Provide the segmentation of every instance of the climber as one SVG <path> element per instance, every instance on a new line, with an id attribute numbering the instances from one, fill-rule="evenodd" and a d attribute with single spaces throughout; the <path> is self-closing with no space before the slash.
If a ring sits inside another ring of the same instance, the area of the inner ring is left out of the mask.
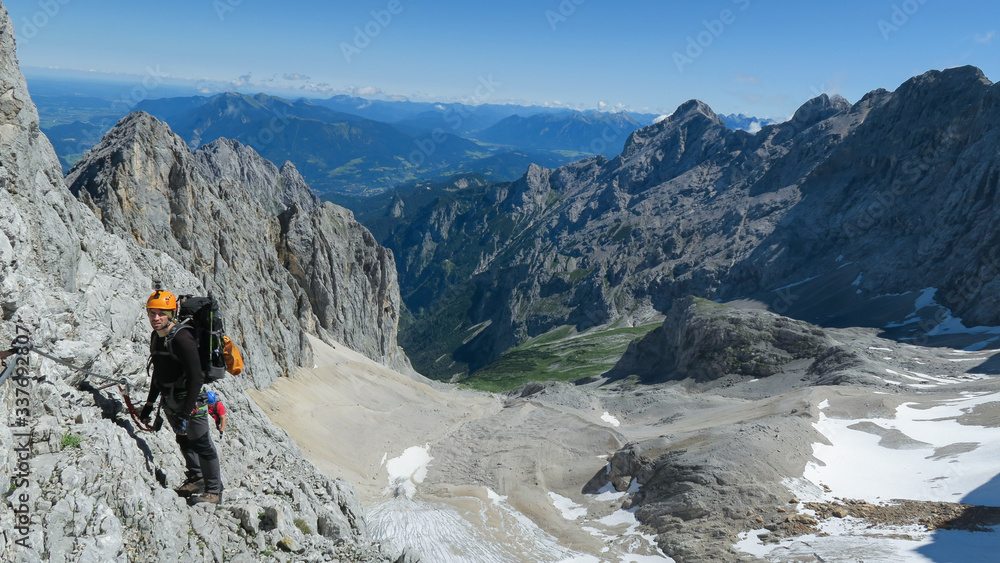
<path id="1" fill-rule="evenodd" d="M 160 405 L 176 435 L 176 439 L 186 463 L 186 480 L 175 490 L 179 496 L 188 497 L 189 504 L 204 503 L 219 504 L 223 489 L 219 459 L 211 437 L 208 421 L 207 394 L 202 392 L 203 377 L 197 344 L 192 330 L 183 330 L 173 319 L 177 312 L 177 299 L 172 293 L 158 289 L 148 298 L 146 305 L 148 319 L 153 330 L 150 344 L 152 375 L 149 394 L 139 417 L 147 426 L 156 398 L 160 396 Z M 200 489 L 204 492 L 195 496 Z"/>
<path id="2" fill-rule="evenodd" d="M 220 398 L 218 398 L 216 393 L 212 391 L 207 391 L 208 411 L 214 420 L 217 428 L 219 430 L 221 438 L 225 430 L 227 419 L 226 409 Z"/>

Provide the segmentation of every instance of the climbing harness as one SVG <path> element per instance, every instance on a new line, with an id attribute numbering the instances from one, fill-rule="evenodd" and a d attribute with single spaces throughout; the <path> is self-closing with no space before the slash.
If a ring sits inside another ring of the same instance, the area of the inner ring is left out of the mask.
<path id="1" fill-rule="evenodd" d="M 9 363 L 0 376 L 0 386 L 13 373 L 21 358 L 27 358 L 28 354 L 32 352 L 91 377 L 107 382 L 96 389 L 103 390 L 116 385 L 123 398 L 127 409 L 136 427 L 143 431 L 154 432 L 154 426 L 142 422 L 139 411 L 135 407 L 130 397 L 132 386 L 125 376 L 117 379 L 98 374 L 70 363 L 34 348 L 30 339 L 25 335 L 18 335 L 12 342 L 11 349 L 15 353 L 8 359 Z"/>

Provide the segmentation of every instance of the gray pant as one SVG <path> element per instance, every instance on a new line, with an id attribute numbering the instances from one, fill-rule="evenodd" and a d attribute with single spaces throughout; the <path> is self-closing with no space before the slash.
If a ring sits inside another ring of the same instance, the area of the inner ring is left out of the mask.
<path id="1" fill-rule="evenodd" d="M 187 435 L 174 435 L 186 463 L 188 478 L 204 478 L 204 491 L 208 493 L 221 494 L 223 487 L 218 456 L 212 440 L 207 412 L 188 418 Z M 178 421 L 176 416 L 167 409 L 166 414 L 171 426 L 176 428 Z"/>

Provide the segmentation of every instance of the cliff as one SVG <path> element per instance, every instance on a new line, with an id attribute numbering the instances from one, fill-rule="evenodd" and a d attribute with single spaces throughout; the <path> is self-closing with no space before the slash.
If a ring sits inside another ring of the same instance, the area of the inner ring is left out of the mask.
<path id="1" fill-rule="evenodd" d="M 892 336 L 923 337 L 946 319 L 959 316 L 970 326 L 1000 324 L 997 285 L 997 191 L 1000 163 L 995 149 L 1000 133 L 1000 90 L 972 66 L 914 76 L 893 92 L 877 89 L 852 105 L 841 97 L 822 95 L 804 104 L 789 121 L 763 127 L 756 135 L 728 129 L 709 107 L 695 99 L 681 105 L 670 117 L 633 133 L 617 158 L 590 158 L 551 170 L 535 166 L 516 182 L 463 190 L 444 185 L 435 199 L 401 199 L 400 214 L 377 218 L 401 266 L 402 291 L 417 320 L 401 337 L 419 370 L 444 378 L 459 376 L 489 364 L 510 348 L 560 326 L 572 326 L 578 331 L 619 323 L 635 326 L 662 318 L 678 299 L 691 295 L 714 300 L 755 299 L 780 314 L 823 325 L 883 327 L 911 322 Z M 936 287 L 933 303 L 912 320 L 919 295 Z M 438 287 L 415 285 L 426 279 L 445 279 Z"/>
<path id="2" fill-rule="evenodd" d="M 247 385 L 264 385 L 310 359 L 306 331 L 349 341 L 374 358 L 390 363 L 406 363 L 394 342 L 395 294 L 390 253 L 380 250 L 346 212 L 317 204 L 292 168 L 277 169 L 236 144 L 214 146 L 195 157 L 161 125 L 141 113 L 127 117 L 68 179 L 75 189 L 68 189 L 51 146 L 38 129 L 38 116 L 17 65 L 12 26 L 5 9 L 0 14 L 0 342 L 23 336 L 37 349 L 94 373 L 127 381 L 133 401 L 143 400 L 149 329 L 142 310 L 153 278 L 162 279 L 173 291 L 218 294 L 248 361 L 246 375 L 228 378 L 215 387 L 230 410 L 230 427 L 218 445 L 226 488 L 223 505 L 190 507 L 171 490 L 183 480 L 183 462 L 169 430 L 149 434 L 135 429 L 117 387 L 101 388 L 106 382 L 31 353 L 0 388 L 0 488 L 8 492 L 0 511 L 0 552 L 4 561 L 242 561 L 287 560 L 284 550 L 295 551 L 297 559 L 395 560 L 398 555 L 370 540 L 364 512 L 350 483 L 322 475 L 243 392 Z M 277 216 L 295 206 L 325 238 L 311 249 L 327 260 L 303 253 L 304 240 L 318 231 L 284 229 Z M 339 282 L 330 288 L 302 287 L 323 268 L 338 268 L 346 270 L 322 274 Z M 313 314 L 313 301 L 337 304 Z M 296 261 L 307 265 L 294 273 L 284 266 Z"/>

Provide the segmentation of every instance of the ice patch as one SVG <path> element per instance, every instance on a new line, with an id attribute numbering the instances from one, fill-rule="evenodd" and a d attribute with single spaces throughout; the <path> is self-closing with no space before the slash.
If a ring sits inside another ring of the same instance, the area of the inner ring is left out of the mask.
<path id="1" fill-rule="evenodd" d="M 505 502 L 484 501 L 476 497 L 459 497 L 463 500 L 454 506 L 443 503 L 432 503 L 398 496 L 376 505 L 367 512 L 372 537 L 378 541 L 390 540 L 397 545 L 413 546 L 422 556 L 422 560 L 437 563 L 506 563 L 526 561 L 567 561 L 596 562 L 599 560 L 560 545 L 557 539 L 540 528 L 524 515 Z"/>
<path id="2" fill-rule="evenodd" d="M 1000 401 L 1000 392 L 942 402 L 930 408 L 920 408 L 914 403 L 900 404 L 893 419 L 865 419 L 884 429 L 897 432 L 911 440 L 914 448 L 899 449 L 883 446 L 883 436 L 849 428 L 861 421 L 829 418 L 822 412 L 814 427 L 824 435 L 828 443 L 813 443 L 813 454 L 817 461 L 806 464 L 804 478 L 818 487 L 827 486 L 830 490 L 814 500 L 832 500 L 836 497 L 858 499 L 874 502 L 898 498 L 929 501 L 964 502 L 994 506 L 1000 503 L 1000 486 L 989 484 L 998 471 L 994 453 L 1000 446 L 1000 429 L 960 424 L 956 419 L 980 404 Z M 945 457 L 937 455 L 938 449 L 960 443 L 978 443 L 975 449 Z M 974 500 L 966 496 L 976 490 Z"/>
<path id="3" fill-rule="evenodd" d="M 817 278 L 819 276 L 815 276 L 804 279 L 798 282 L 793 283 L 771 290 L 773 292 L 779 291 L 800 285 L 804 284 Z"/>
<path id="4" fill-rule="evenodd" d="M 1000 327 L 977 326 L 973 327 L 966 327 L 961 318 L 953 316 L 952 311 L 935 302 L 935 296 L 938 289 L 932 287 L 923 289 L 914 304 L 914 312 L 910 313 L 903 322 L 888 323 L 885 328 L 894 328 L 911 324 L 920 320 L 917 314 L 923 308 L 935 306 L 944 309 L 944 318 L 926 334 L 932 336 L 956 334 L 1000 334 Z"/>
<path id="5" fill-rule="evenodd" d="M 620 492 L 616 490 L 611 482 L 607 483 L 598 490 L 595 500 L 604 502 L 617 500 L 628 494 L 637 492 L 641 486 L 635 478 L 633 478 L 627 490 L 623 492 Z"/>
<path id="6" fill-rule="evenodd" d="M 416 446 L 408 448 L 398 457 L 389 460 L 385 463 L 388 474 L 389 486 L 384 490 L 384 494 L 391 494 L 396 497 L 403 496 L 407 498 L 412 498 L 416 492 L 416 485 L 423 482 L 426 476 L 429 463 L 433 458 L 429 454 L 429 443 L 422 447 Z"/>
<path id="7" fill-rule="evenodd" d="M 552 501 L 554 506 L 560 511 L 563 517 L 568 520 L 575 520 L 586 515 L 588 510 L 570 499 L 557 494 L 553 492 L 548 492 L 548 495 Z"/>
<path id="8" fill-rule="evenodd" d="M 936 304 L 934 297 L 938 289 L 933 287 L 929 287 L 921 291 L 921 295 L 916 299 L 914 304 L 915 312 L 911 316 L 915 315 L 917 311 L 925 307 L 931 306 Z"/>
<path id="9" fill-rule="evenodd" d="M 609 424 L 614 427 L 620 427 L 620 421 L 614 416 L 606 411 L 602 414 L 601 419 Z"/>
<path id="10" fill-rule="evenodd" d="M 637 507 L 628 510 L 620 509 L 608 516 L 598 519 L 597 522 L 609 527 L 623 525 L 637 525 L 638 521 L 633 513 L 639 508 Z"/>
<path id="11" fill-rule="evenodd" d="M 487 497 L 495 504 L 499 504 L 507 500 L 508 497 L 500 495 L 491 489 L 487 488 Z"/>
<path id="12" fill-rule="evenodd" d="M 602 563 L 600 559 L 594 556 L 590 555 L 577 555 L 569 558 L 563 559 L 556 563 Z"/>

